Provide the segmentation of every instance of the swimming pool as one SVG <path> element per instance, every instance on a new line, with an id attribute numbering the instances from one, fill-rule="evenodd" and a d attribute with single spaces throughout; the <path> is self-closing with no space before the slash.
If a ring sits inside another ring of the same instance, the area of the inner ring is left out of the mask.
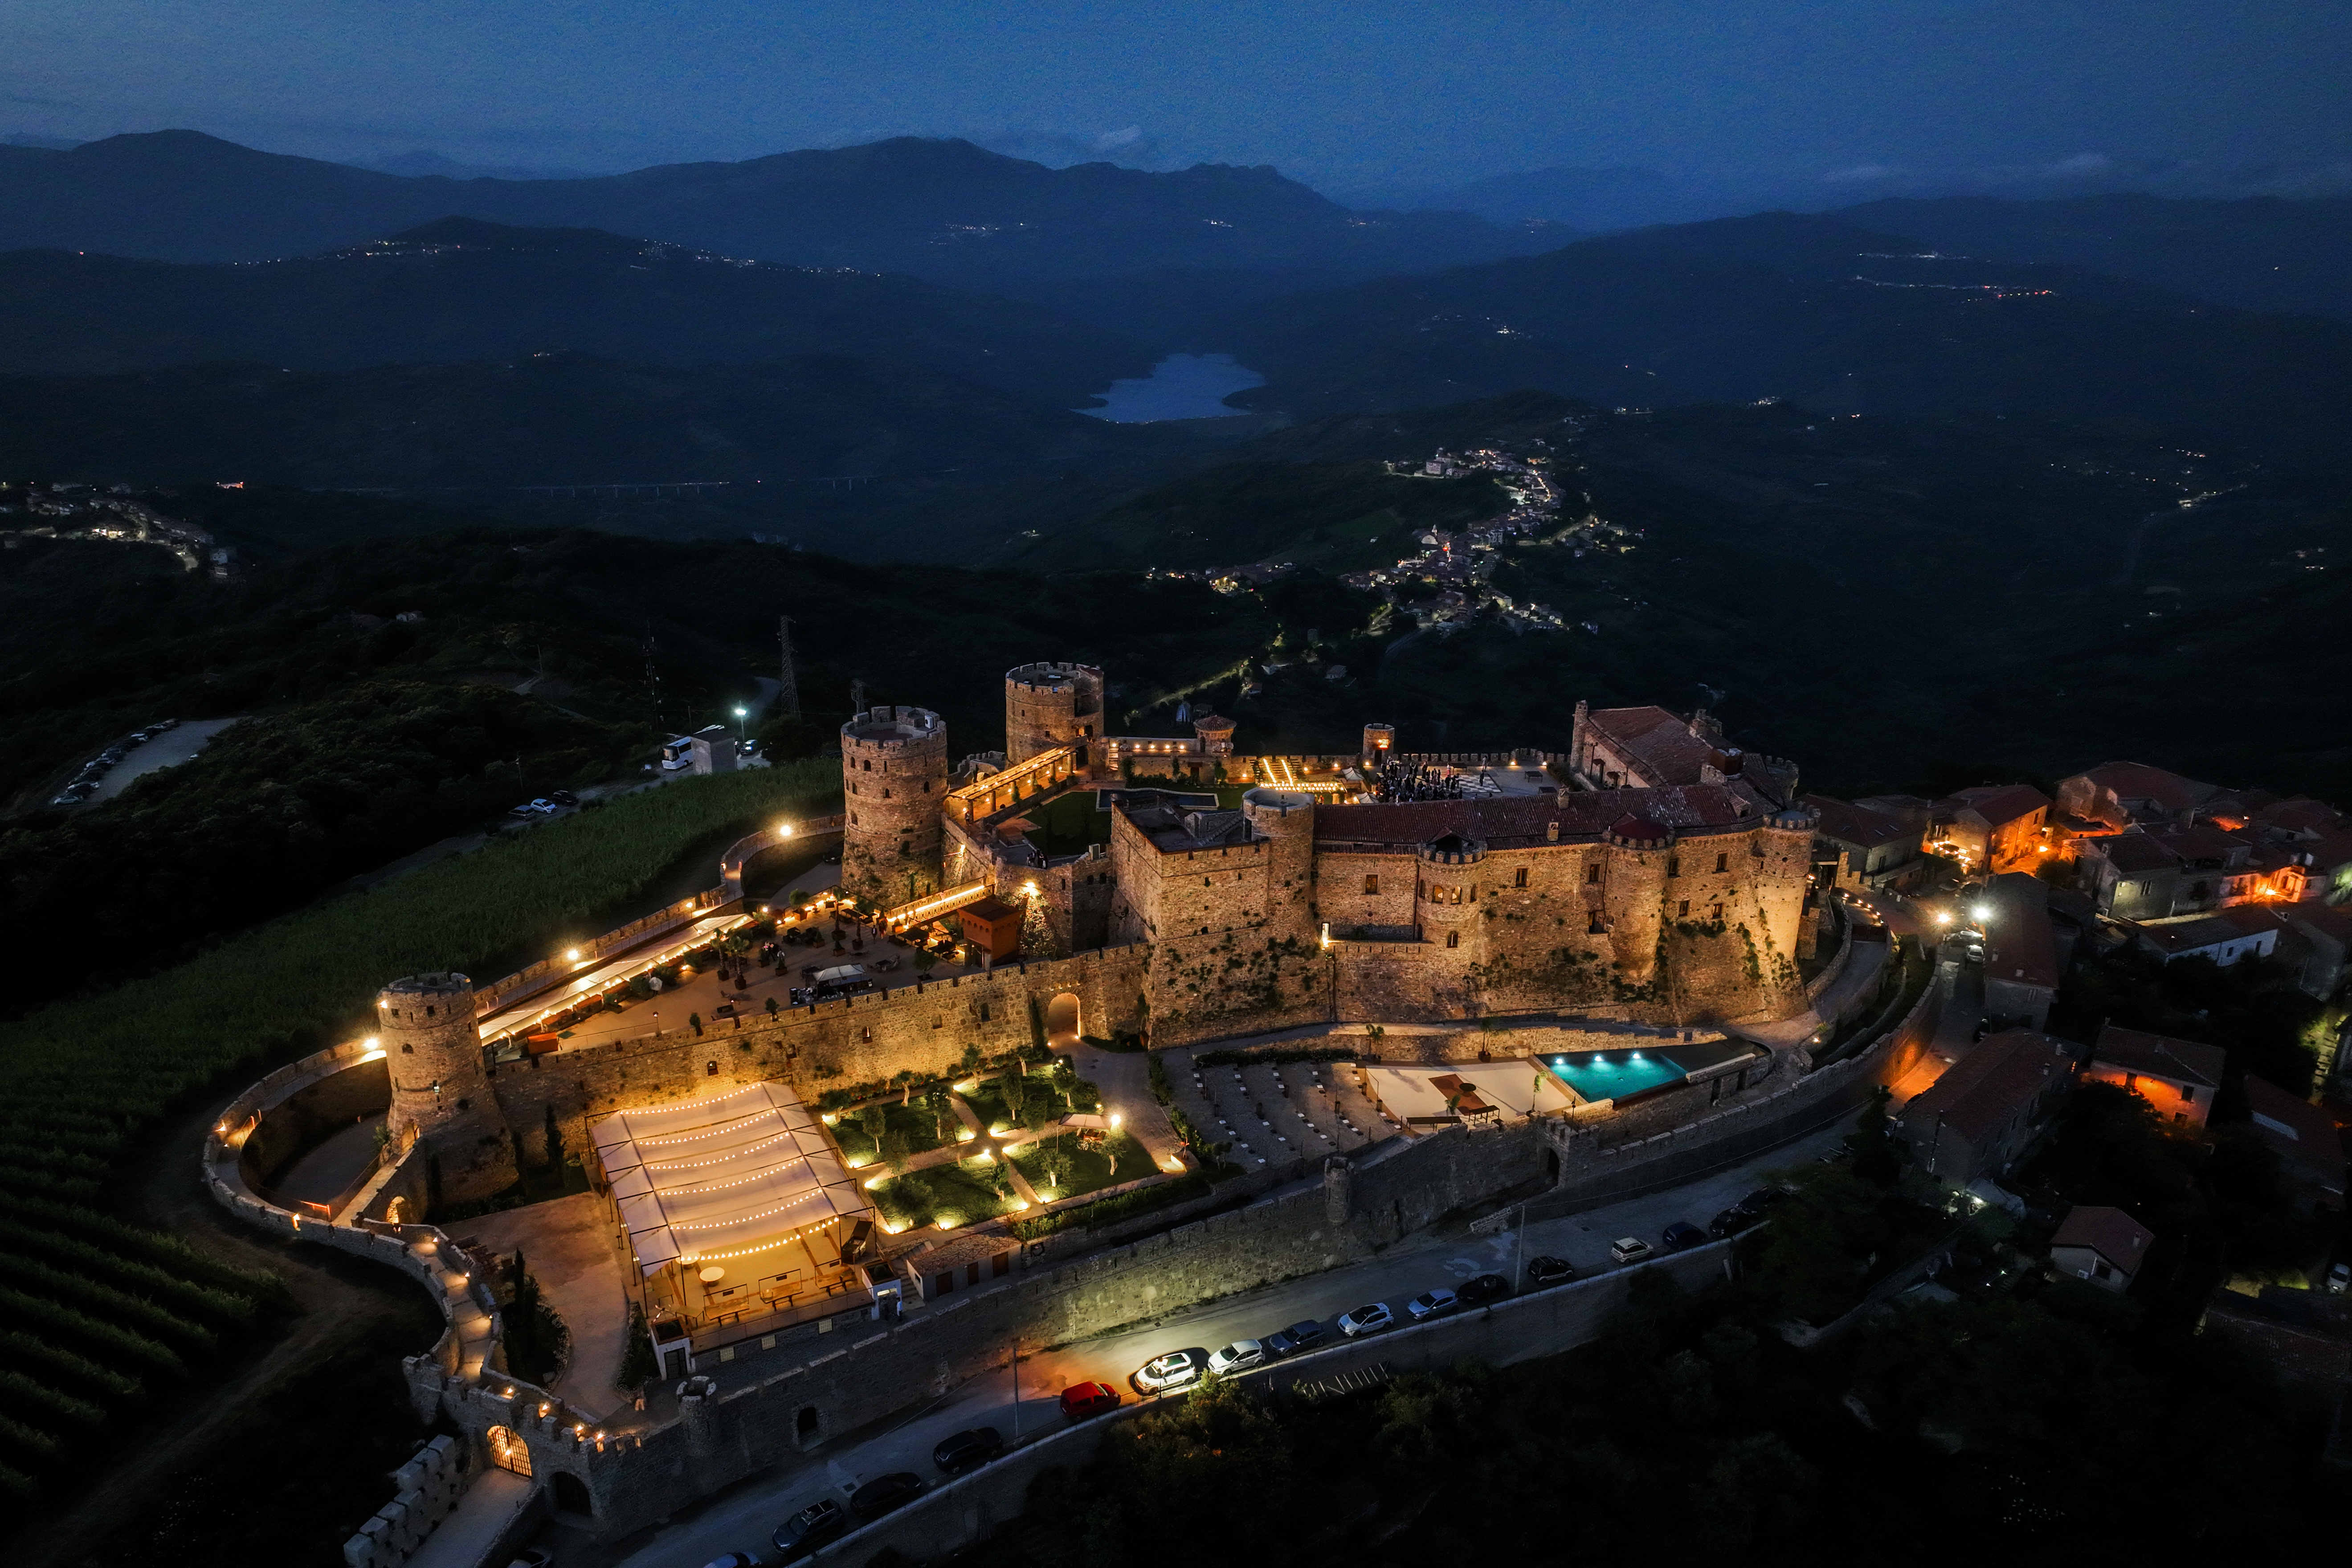
<path id="1" fill-rule="evenodd" d="M 1586 1100 L 1613 1100 L 1619 1102 L 1683 1084 L 1690 1074 L 1757 1054 L 1756 1048 L 1740 1041 L 1712 1041 L 1632 1046 L 1623 1048 L 1557 1054 L 1539 1058 L 1544 1066 Z"/>
<path id="2" fill-rule="evenodd" d="M 1666 1059 L 1660 1051 L 1632 1049 L 1577 1053 L 1543 1058 L 1547 1068 L 1585 1100 L 1622 1100 L 1685 1079 L 1687 1068 Z"/>

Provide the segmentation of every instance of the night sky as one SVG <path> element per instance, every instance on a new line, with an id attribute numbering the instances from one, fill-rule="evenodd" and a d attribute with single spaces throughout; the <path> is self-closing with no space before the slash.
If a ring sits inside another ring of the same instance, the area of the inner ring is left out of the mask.
<path id="1" fill-rule="evenodd" d="M 604 171 L 680 159 L 730 159 L 900 133 L 963 134 L 1057 162 L 1103 155 L 1149 167 L 1207 159 L 1275 165 L 1321 184 L 1453 180 L 1553 165 L 1643 165 L 1690 179 L 1861 180 L 1874 172 L 2081 171 L 2090 157 L 2352 166 L 2352 6 L 2304 0 L 1568 0 L 1439 4 L 1403 0 L 1146 0 L 1142 3 L 779 0 L 9 0 L 0 13 L 0 132 L 84 138 L 185 126 L 272 150 L 357 160 L 426 148 L 471 163 Z"/>

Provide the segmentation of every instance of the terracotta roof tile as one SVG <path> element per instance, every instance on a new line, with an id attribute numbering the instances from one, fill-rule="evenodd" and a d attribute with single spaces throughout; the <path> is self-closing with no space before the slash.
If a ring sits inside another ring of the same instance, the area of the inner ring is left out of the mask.
<path id="1" fill-rule="evenodd" d="M 2068 1212 L 2051 1238 L 2051 1247 L 2086 1247 L 2126 1274 L 2136 1272 L 2156 1238 L 2154 1233 L 2120 1208 L 2095 1205 L 2077 1205 Z"/>
<path id="2" fill-rule="evenodd" d="M 2132 1074 L 2155 1077 L 2218 1089 L 2227 1058 L 2221 1047 L 2109 1025 L 2101 1029 L 2093 1061 Z"/>

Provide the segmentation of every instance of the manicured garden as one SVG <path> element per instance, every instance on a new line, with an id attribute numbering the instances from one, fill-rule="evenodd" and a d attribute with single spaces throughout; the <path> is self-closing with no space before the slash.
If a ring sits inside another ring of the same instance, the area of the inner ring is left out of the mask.
<path id="1" fill-rule="evenodd" d="M 976 1158 L 940 1164 L 895 1176 L 868 1191 L 887 1228 L 895 1232 L 938 1225 L 951 1228 L 1012 1213 L 1019 1199 L 1000 1164 Z"/>
<path id="2" fill-rule="evenodd" d="M 1153 1175 L 1158 1172 L 1147 1149 L 1123 1129 L 1108 1132 L 1099 1144 L 1088 1148 L 1076 1132 L 1051 1136 L 1020 1146 L 1010 1157 L 1043 1199 L 1052 1202 Z"/>

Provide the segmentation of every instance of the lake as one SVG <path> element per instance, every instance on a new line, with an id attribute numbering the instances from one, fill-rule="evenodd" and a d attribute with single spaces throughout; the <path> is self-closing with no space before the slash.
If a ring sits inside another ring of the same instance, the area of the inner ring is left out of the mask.
<path id="1" fill-rule="evenodd" d="M 1265 378 L 1225 353 L 1176 354 L 1162 359 L 1147 377 L 1116 380 L 1099 395 L 1106 405 L 1075 411 L 1113 422 L 1129 423 L 1235 416 L 1247 412 L 1223 405 L 1223 399 L 1234 393 L 1265 384 Z"/>

